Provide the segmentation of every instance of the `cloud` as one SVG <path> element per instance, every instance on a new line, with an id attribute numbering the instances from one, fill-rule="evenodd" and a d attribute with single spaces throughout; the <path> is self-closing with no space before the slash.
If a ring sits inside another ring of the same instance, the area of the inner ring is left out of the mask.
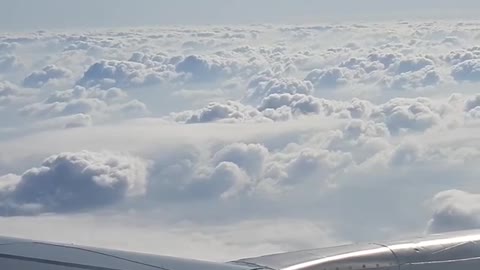
<path id="1" fill-rule="evenodd" d="M 88 114 L 100 116 L 109 115 L 115 116 L 119 114 L 128 117 L 133 117 L 147 115 L 148 111 L 145 104 L 137 100 L 128 100 L 126 93 L 120 89 L 116 88 L 110 88 L 106 90 L 95 88 L 86 88 L 77 86 L 72 89 L 56 91 L 43 101 L 25 106 L 19 110 L 24 115 L 41 117 L 62 116 L 80 114 Z"/>
<path id="2" fill-rule="evenodd" d="M 432 204 L 434 213 L 428 225 L 428 231 L 434 233 L 462 230 L 475 229 L 480 227 L 480 195 L 474 194 L 459 190 L 448 190 L 436 194 L 432 200 Z"/>
<path id="3" fill-rule="evenodd" d="M 273 74 L 263 74 L 253 78 L 249 83 L 246 98 L 245 96 L 246 101 L 251 102 L 257 103 L 264 98 L 269 96 L 273 94 L 303 94 L 307 95 L 313 93 L 313 84 L 309 81 L 304 81 L 293 78 L 277 78 L 270 76 Z"/>
<path id="4" fill-rule="evenodd" d="M 174 67 L 165 66 L 161 66 L 157 68 L 153 67 L 148 67 L 144 64 L 131 61 L 119 61 L 113 60 L 105 61 L 105 60 L 96 63 L 89 67 L 77 84 L 88 87 L 93 87 L 99 85 L 103 87 L 130 87 L 153 84 L 157 84 L 169 79 L 173 75 L 171 70 Z"/>
<path id="5" fill-rule="evenodd" d="M 129 197 L 141 195 L 145 193 L 146 180 L 148 163 L 138 158 L 126 155 L 121 155 L 105 152 L 100 153 L 85 151 L 74 153 L 63 153 L 51 156 L 43 161 L 40 167 L 31 168 L 23 173 L 15 186 L 4 191 L 4 207 L 19 208 L 20 213 L 27 207 L 32 207 L 41 212 L 75 212 L 109 205 Z M 19 209 L 11 209 L 14 211 Z"/>
<path id="6" fill-rule="evenodd" d="M 17 86 L 7 81 L 0 81 L 0 105 L 4 104 L 9 103 L 18 96 L 19 92 L 19 90 Z"/>
<path id="7" fill-rule="evenodd" d="M 468 60 L 479 59 L 480 57 L 480 47 L 473 47 L 471 48 L 470 48 L 459 50 L 452 51 L 448 53 L 449 54 L 442 58 L 447 62 L 453 65 L 455 65 L 459 64 Z"/>
<path id="8" fill-rule="evenodd" d="M 91 126 L 92 124 L 92 119 L 90 115 L 79 113 L 81 114 L 76 114 L 67 116 L 55 117 L 44 121 L 40 121 L 35 124 L 34 128 L 44 129 L 57 128 L 71 128 Z"/>
<path id="9" fill-rule="evenodd" d="M 192 111 L 188 111 L 177 113 L 172 114 L 172 116 L 175 120 L 175 121 L 187 123 L 202 123 L 218 121 L 225 122 L 234 122 L 257 121 L 269 121 L 264 116 L 253 107 L 236 102 L 232 101 L 228 101 L 224 104 L 215 102 L 211 103 L 204 108 L 198 110 Z"/>
<path id="10" fill-rule="evenodd" d="M 396 74 L 400 74 L 409 72 L 413 72 L 421 70 L 435 65 L 433 61 L 431 59 L 424 57 L 415 57 L 413 58 L 403 59 L 392 65 L 389 69 Z"/>
<path id="11" fill-rule="evenodd" d="M 349 73 L 346 69 L 336 68 L 330 68 L 332 69 L 321 70 L 317 69 L 313 70 L 306 76 L 305 80 L 312 82 L 317 88 L 335 88 L 343 86 L 347 84 L 351 78 Z"/>
<path id="12" fill-rule="evenodd" d="M 122 87 L 128 87 L 136 85 L 141 85 L 151 83 L 156 83 L 161 82 L 162 77 L 156 75 L 161 75 L 153 70 L 147 69 L 143 64 L 125 61 L 104 61 L 98 62 L 89 67 L 83 76 L 78 82 L 79 85 L 88 86 L 93 86 L 100 85 L 106 87 L 111 87 L 115 86 Z"/>
<path id="13" fill-rule="evenodd" d="M 1 56 L 0 59 L 0 71 L 2 72 L 6 72 L 10 71 L 14 68 L 18 67 L 20 65 L 18 61 L 17 57 L 16 57 L 12 55 L 9 55 L 5 56 Z"/>
<path id="14" fill-rule="evenodd" d="M 84 86 L 93 86 L 98 85 L 112 87 L 135 87 L 167 83 L 196 83 L 222 81 L 235 76 L 250 76 L 260 69 L 255 61 L 246 61 L 238 60 L 228 55 L 212 55 L 207 57 L 198 55 L 180 55 L 168 56 L 164 54 L 150 55 L 139 52 L 134 52 L 128 61 L 112 60 L 103 60 L 90 66 L 83 76 L 77 83 Z"/>
<path id="15" fill-rule="evenodd" d="M 452 68 L 451 74 L 455 80 L 460 81 L 472 81 L 474 82 L 479 80 L 480 76 L 480 61 L 476 59 L 471 59 L 473 60 L 467 60 L 460 63 L 456 65 Z"/>
<path id="16" fill-rule="evenodd" d="M 476 95 L 475 95 L 466 99 L 465 102 L 465 111 L 467 111 L 467 112 L 475 109 L 480 106 L 480 95 L 478 94 Z"/>
<path id="17" fill-rule="evenodd" d="M 0 40 L 0 51 L 5 52 L 12 52 L 14 51 L 16 47 L 16 43 L 6 42 L 1 42 Z"/>
<path id="18" fill-rule="evenodd" d="M 442 123 L 442 115 L 446 109 L 441 104 L 437 104 L 432 100 L 423 98 L 407 99 L 396 98 L 380 106 L 380 110 L 373 115 L 381 118 L 392 133 L 397 133 L 403 130 L 423 131 L 436 125 Z"/>
<path id="19" fill-rule="evenodd" d="M 364 84 L 374 88 L 379 86 L 383 89 L 405 89 L 409 90 L 438 84 L 441 80 L 443 75 L 437 71 L 435 63 L 430 56 L 419 56 L 415 57 L 389 53 L 372 53 L 365 57 L 352 57 L 347 60 L 342 62 L 336 67 L 332 67 L 321 69 L 314 69 L 306 75 L 305 80 L 311 81 L 317 89 L 334 89 L 356 84 Z"/>
<path id="20" fill-rule="evenodd" d="M 39 88 L 52 81 L 57 80 L 65 79 L 71 76 L 71 71 L 64 68 L 58 67 L 54 65 L 49 65 L 45 67 L 40 71 L 36 71 L 27 76 L 23 81 L 23 86 L 33 88 Z"/>
<path id="21" fill-rule="evenodd" d="M 230 261 L 248 257 L 294 250 L 307 249 L 336 243 L 332 230 L 328 225 L 319 221 L 284 218 L 245 220 L 238 222 L 222 224 L 205 224 L 185 221 L 173 223 L 166 221 L 156 213 L 146 216 L 133 213 L 122 215 L 88 215 L 84 214 L 68 215 L 48 215 L 41 217 L 20 217 L 0 218 L 1 234 L 52 242 L 62 242 L 140 252 L 214 261 Z M 257 231 L 258 237 L 251 237 L 252 231 Z M 35 223 L 35 230 L 31 229 L 31 223 Z M 130 239 L 125 239 L 124 235 L 130 235 Z M 168 245 L 158 245 L 159 241 Z"/>
<path id="22" fill-rule="evenodd" d="M 345 103 L 330 100 L 315 98 L 314 96 L 299 94 L 293 94 L 272 94 L 264 99 L 258 109 L 263 112 L 264 115 L 275 120 L 287 120 L 297 116 L 306 115 L 331 115 L 335 113 L 343 114 L 341 113 L 345 108 Z M 345 117 L 348 117 L 348 111 L 345 111 Z"/>
<path id="23" fill-rule="evenodd" d="M 159 231 L 158 239 L 167 237 L 173 254 L 220 257 L 245 252 L 274 252 L 318 245 L 310 236 L 330 231 L 341 240 L 363 241 L 422 231 L 432 215 L 426 201 L 439 192 L 453 189 L 474 190 L 480 151 L 478 145 L 480 110 L 475 69 L 479 51 L 475 44 L 477 23 L 438 22 L 423 22 L 299 25 L 199 26 L 195 27 L 167 26 L 87 30 L 41 31 L 30 33 L 4 33 L 0 39 L 3 63 L 10 69 L 1 75 L 0 90 L 0 210 L 4 231 L 12 231 L 34 220 L 25 216 L 49 213 L 48 218 L 72 220 L 65 227 L 76 225 L 75 217 L 97 220 L 94 227 L 110 228 L 103 240 L 116 239 L 114 232 L 128 233 L 113 225 L 139 221 L 131 227 L 151 226 L 148 232 Z M 449 228 L 449 209 L 461 209 L 452 214 L 466 225 L 476 225 L 475 210 L 464 210 L 463 197 L 477 196 L 453 193 L 434 199 L 433 232 Z M 262 226 L 269 228 L 262 239 L 248 239 Z M 23 65 L 18 69 L 11 67 L 12 61 Z M 38 227 L 27 226 L 33 236 Z M 42 214 L 35 221 L 47 221 Z M 194 245 L 185 250 L 185 242 Z M 214 246 L 205 250 L 202 245 Z"/>
<path id="24" fill-rule="evenodd" d="M 35 93 L 26 89 L 21 89 L 16 85 L 8 81 L 1 81 L 0 79 L 0 108 L 2 105 L 7 106 L 25 103 L 29 101 L 35 94 Z"/>
<path id="25" fill-rule="evenodd" d="M 435 127 L 447 127 L 461 120 L 466 116 L 465 112 L 474 117 L 476 111 L 468 112 L 477 107 L 477 100 L 476 96 L 457 97 L 465 103 L 459 102 L 454 103 L 455 95 L 451 95 L 450 99 L 438 100 L 426 98 L 394 98 L 382 104 L 374 104 L 368 101 L 355 98 L 350 101 L 341 101 L 318 98 L 310 95 L 285 93 L 283 94 L 272 94 L 262 100 L 261 104 L 257 108 L 232 101 L 224 103 L 212 103 L 202 109 L 171 114 L 171 118 L 177 122 L 186 123 L 228 122 L 232 123 L 245 122 L 256 122 L 285 121 L 307 116 L 321 116 L 339 119 L 361 119 L 382 124 L 389 130 L 389 134 L 396 135 L 407 134 L 411 132 L 422 132 Z"/>
<path id="26" fill-rule="evenodd" d="M 392 77 L 388 77 L 381 81 L 381 84 L 385 86 L 388 89 L 404 89 L 409 90 L 424 87 L 437 85 L 441 80 L 441 76 L 438 72 L 433 69 L 426 68 L 415 72 L 403 72 L 398 75 Z"/>
<path id="27" fill-rule="evenodd" d="M 213 158 L 214 162 L 218 163 L 225 162 L 230 162 L 237 165 L 244 170 L 250 175 L 254 176 L 258 176 L 262 172 L 264 163 L 269 154 L 268 149 L 264 146 L 260 144 L 254 144 L 234 143 L 236 144 L 229 145 L 223 148 L 214 155 Z"/>
<path id="28" fill-rule="evenodd" d="M 189 55 L 177 64 L 175 68 L 176 72 L 181 73 L 185 73 L 189 75 L 192 80 L 197 81 L 209 81 L 232 76 L 234 74 L 239 74 L 243 67 L 237 62 L 232 60 L 216 58 L 207 59 L 201 56 L 193 55 Z"/>

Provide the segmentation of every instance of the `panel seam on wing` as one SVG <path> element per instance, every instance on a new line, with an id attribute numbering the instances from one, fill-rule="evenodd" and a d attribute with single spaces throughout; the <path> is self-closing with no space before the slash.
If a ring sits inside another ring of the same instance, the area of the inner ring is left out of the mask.
<path id="1" fill-rule="evenodd" d="M 146 263 L 121 257 L 106 253 L 101 252 L 79 247 L 71 246 L 60 245 L 47 243 L 38 242 L 34 242 L 34 243 L 42 245 L 46 245 L 59 247 L 66 248 L 74 249 L 97 254 L 122 260 L 134 263 L 159 269 L 164 270 L 174 270 L 172 269 L 166 268 L 164 267 Z"/>

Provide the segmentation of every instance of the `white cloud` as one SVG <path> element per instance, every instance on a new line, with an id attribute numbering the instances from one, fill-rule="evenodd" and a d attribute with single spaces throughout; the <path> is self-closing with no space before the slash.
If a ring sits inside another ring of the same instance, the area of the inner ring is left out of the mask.
<path id="1" fill-rule="evenodd" d="M 214 57 L 207 59 L 203 57 L 195 55 L 189 55 L 176 64 L 175 70 L 180 73 L 184 73 L 190 76 L 190 79 L 196 81 L 208 81 L 215 80 L 243 73 L 244 71 L 248 72 L 248 66 L 243 66 L 243 64 L 233 60 Z M 253 73 L 256 70 L 252 70 Z"/>
<path id="2" fill-rule="evenodd" d="M 347 70 L 335 67 L 330 69 L 324 70 L 320 70 L 316 69 L 311 71 L 306 77 L 305 80 L 310 81 L 318 88 L 335 88 L 340 87 L 347 84 L 352 77 Z"/>
<path id="3" fill-rule="evenodd" d="M 23 173 L 14 188 L 8 187 L 3 192 L 3 200 L 4 214 L 13 214 L 17 211 L 21 214 L 28 209 L 43 212 L 67 212 L 85 210 L 108 205 L 131 196 L 137 196 L 145 193 L 148 163 L 138 158 L 125 155 L 114 154 L 105 152 L 101 153 L 83 151 L 76 153 L 63 153 L 52 156 L 44 160 L 40 167 L 31 168 Z"/>
<path id="4" fill-rule="evenodd" d="M 12 102 L 12 101 L 18 97 L 19 91 L 18 87 L 11 83 L 7 81 L 0 81 L 0 105 L 1 105 Z"/>
<path id="5" fill-rule="evenodd" d="M 459 190 L 448 190 L 436 194 L 432 200 L 432 204 L 434 213 L 428 225 L 428 230 L 435 233 L 462 230 L 475 229 L 480 227 L 480 195 L 474 194 Z"/>
<path id="6" fill-rule="evenodd" d="M 98 220 L 97 228 L 112 228 L 104 238 L 91 237 L 112 244 L 116 232 L 128 233 L 119 226 L 126 220 L 138 221 L 155 232 L 155 226 L 177 228 L 181 231 L 162 230 L 158 237 L 170 238 L 173 255 L 193 255 L 197 257 L 220 257 L 251 252 L 267 252 L 316 246 L 311 234 L 319 234 L 322 242 L 325 230 L 333 233 L 335 239 L 366 240 L 422 231 L 431 217 L 427 202 L 436 193 L 452 189 L 475 190 L 480 150 L 478 143 L 480 110 L 475 67 L 479 49 L 475 47 L 478 23 L 424 22 L 394 22 L 381 24 L 322 24 L 309 26 L 259 25 L 244 26 L 150 27 L 2 34 L 0 40 L 3 62 L 10 70 L 3 73 L 0 85 L 0 182 L 2 215 L 31 215 L 50 212 L 50 216 L 1 218 L 6 232 L 13 232 L 27 222 L 81 218 Z M 466 209 L 463 199 L 474 204 L 476 195 L 448 191 L 435 196 L 431 231 L 440 231 L 452 227 L 450 221 L 459 217 L 460 225 L 476 226 L 475 209 Z M 246 238 L 263 226 L 269 228 L 258 241 Z M 40 232 L 36 228 L 18 233 L 33 236 Z M 11 62 L 21 63 L 21 69 L 12 68 Z M 62 228 L 73 225 L 65 221 Z M 206 250 L 203 245 L 214 245 Z"/>
<path id="7" fill-rule="evenodd" d="M 8 72 L 17 67 L 20 65 L 17 58 L 15 56 L 11 55 L 6 55 L 8 56 L 1 56 L 0 59 L 0 71 L 3 72 Z"/>
<path id="8" fill-rule="evenodd" d="M 141 63 L 130 61 L 117 61 L 112 60 L 108 61 L 104 61 L 98 62 L 89 67 L 89 68 L 78 82 L 78 84 L 86 86 L 95 86 L 100 85 L 104 87 L 111 87 L 115 86 L 122 87 L 128 87 L 152 84 L 157 84 L 168 80 L 175 75 L 171 70 L 175 67 L 168 65 L 162 65 L 158 67 L 149 67 Z"/>
<path id="9" fill-rule="evenodd" d="M 27 105 L 20 109 L 21 113 L 28 116 L 45 117 L 54 116 L 54 117 L 79 114 L 89 114 L 101 117 L 108 116 L 116 116 L 133 117 L 146 115 L 148 112 L 146 105 L 137 100 L 128 100 L 127 95 L 123 90 L 116 88 L 110 88 L 106 90 L 102 90 L 97 88 L 86 88 L 77 86 L 72 89 L 58 91 L 54 92 L 46 99 L 40 102 Z"/>
<path id="10" fill-rule="evenodd" d="M 269 96 L 273 94 L 303 94 L 307 95 L 313 93 L 313 84 L 309 81 L 303 81 L 293 78 L 276 78 L 271 76 L 271 74 L 262 74 L 258 76 L 253 78 L 249 83 L 246 97 L 245 98 L 247 101 L 257 103 L 264 98 Z"/>
<path id="11" fill-rule="evenodd" d="M 33 88 L 39 88 L 52 81 L 66 79 L 71 76 L 71 71 L 64 68 L 58 67 L 54 65 L 49 65 L 45 67 L 40 71 L 35 71 L 26 77 L 23 81 L 23 86 Z"/>
<path id="12" fill-rule="evenodd" d="M 442 58 L 449 63 L 454 65 L 459 64 L 465 61 L 480 58 L 480 48 L 478 47 L 471 47 L 473 48 L 469 48 L 461 50 L 457 50 L 449 52 L 449 54 Z"/>
<path id="13" fill-rule="evenodd" d="M 259 70 L 258 64 L 254 61 L 250 62 L 236 59 L 231 56 L 212 55 L 207 57 L 198 55 L 182 55 L 168 56 L 163 54 L 155 55 L 146 55 L 143 53 L 135 52 L 128 61 L 108 60 L 103 60 L 92 65 L 77 83 L 84 86 L 96 86 L 94 85 L 125 87 L 135 87 L 167 83 L 200 83 L 222 81 L 235 76 L 250 76 Z"/>
<path id="14" fill-rule="evenodd" d="M 451 73 L 454 79 L 458 81 L 478 81 L 480 77 L 480 61 L 476 59 L 470 59 L 472 60 L 467 60 L 460 63 L 454 66 Z"/>
<path id="15" fill-rule="evenodd" d="M 194 111 L 187 111 L 179 113 L 175 113 L 172 115 L 175 121 L 187 123 L 202 123 L 218 121 L 225 122 L 234 122 L 257 121 L 269 121 L 261 113 L 254 108 L 250 106 L 246 105 L 233 101 L 229 101 L 224 104 L 218 103 L 217 102 L 211 103 L 204 108 Z"/>
<path id="16" fill-rule="evenodd" d="M 22 89 L 16 85 L 8 81 L 0 81 L 0 108 L 3 106 L 11 106 L 19 104 L 24 104 L 32 99 L 35 95 L 35 93 L 31 91 L 26 89 Z"/>

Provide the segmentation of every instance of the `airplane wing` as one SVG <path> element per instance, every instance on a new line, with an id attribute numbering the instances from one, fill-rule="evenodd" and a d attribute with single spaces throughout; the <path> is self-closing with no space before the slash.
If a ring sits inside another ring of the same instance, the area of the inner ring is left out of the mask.
<path id="1" fill-rule="evenodd" d="M 71 270 L 76 269 L 99 270 L 206 270 L 253 270 L 259 268 L 229 263 L 218 263 L 146 254 L 97 248 L 52 243 L 21 239 L 4 237 L 0 237 L 0 269 L 5 270 Z"/>
<path id="2" fill-rule="evenodd" d="M 78 270 L 82 269 L 93 270 L 242 270 L 393 270 L 403 269 L 410 270 L 452 269 L 469 270 L 480 269 L 480 231 L 466 231 L 449 234 L 434 235 L 424 238 L 381 244 L 374 243 L 366 244 L 356 244 L 275 254 L 221 263 L 123 251 L 20 239 L 4 237 L 0 237 L 0 270 Z"/>
<path id="3" fill-rule="evenodd" d="M 285 269 L 289 267 L 303 264 L 303 263 L 322 260 L 328 260 L 340 255 L 364 252 L 371 250 L 386 249 L 382 246 L 377 244 L 350 244 L 338 246 L 330 247 L 289 252 L 268 255 L 250 258 L 245 258 L 231 262 L 239 265 L 248 266 L 266 269 L 275 269 L 273 270 Z M 390 259 L 394 260 L 393 255 Z M 389 250 L 386 254 L 390 254 Z"/>

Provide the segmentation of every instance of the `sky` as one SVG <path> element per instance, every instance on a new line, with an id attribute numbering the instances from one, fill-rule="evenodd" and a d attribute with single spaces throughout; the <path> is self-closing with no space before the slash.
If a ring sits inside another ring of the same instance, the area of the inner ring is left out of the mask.
<path id="1" fill-rule="evenodd" d="M 296 1 L 286 0 L 205 0 L 201 1 L 189 0 L 168 1 L 164 0 L 141 0 L 137 1 L 121 0 L 87 0 L 83 1 L 63 0 L 46 0 L 42 1 L 22 0 L 0 0 L 0 28 L 6 30 L 19 30 L 43 28 L 51 28 L 135 26 L 166 24 L 230 24 L 271 23 L 295 23 L 355 20 L 417 19 L 427 18 L 442 19 L 468 19 L 474 19 L 480 8 L 478 1 L 470 0 L 449 1 L 445 0 L 409 0 L 401 1 L 367 0 L 363 1 L 347 0 L 332 1 L 320 0 L 300 0 Z"/>
<path id="2" fill-rule="evenodd" d="M 362 241 L 379 241 L 455 230 L 480 228 L 480 187 L 478 183 L 480 155 L 480 22 L 473 17 L 480 7 L 477 1 L 268 1 L 54 1 L 0 1 L 0 235 L 6 235 L 217 261 Z"/>

